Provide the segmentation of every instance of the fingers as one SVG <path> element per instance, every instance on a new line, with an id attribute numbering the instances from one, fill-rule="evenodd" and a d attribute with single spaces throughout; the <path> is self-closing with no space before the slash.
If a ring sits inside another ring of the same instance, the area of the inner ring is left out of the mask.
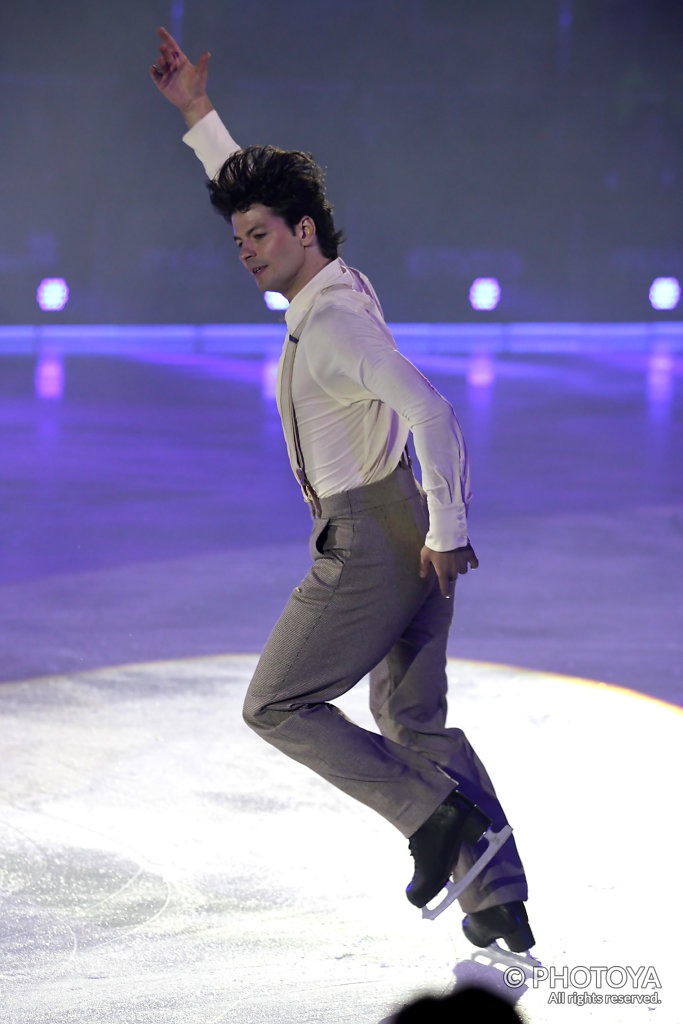
<path id="1" fill-rule="evenodd" d="M 479 567 L 479 562 L 475 553 L 471 546 L 468 545 L 460 549 L 456 549 L 454 553 L 456 557 L 456 568 L 457 574 L 466 574 L 468 571 L 468 567 L 475 569 Z"/>
<path id="2" fill-rule="evenodd" d="M 426 578 L 433 568 L 437 575 L 440 591 L 443 597 L 450 598 L 453 594 L 457 576 L 467 574 L 469 567 L 475 569 L 480 565 L 472 547 L 468 545 L 459 549 L 445 552 L 434 551 L 426 546 L 422 548 L 420 556 L 420 569 L 419 574 L 421 578 Z"/>
<path id="3" fill-rule="evenodd" d="M 206 78 L 208 71 L 208 65 L 211 55 L 208 51 L 202 54 L 197 62 L 197 70 L 202 77 Z"/>
<path id="4" fill-rule="evenodd" d="M 455 584 L 455 579 L 451 578 L 450 575 L 444 572 L 439 572 L 435 567 L 441 595 L 445 598 L 449 599 L 452 595 Z"/>
<path id="5" fill-rule="evenodd" d="M 170 45 L 174 50 L 180 50 L 180 48 L 175 40 L 169 32 L 161 25 L 157 30 L 158 34 L 162 40 L 166 45 Z"/>
<path id="6" fill-rule="evenodd" d="M 177 70 L 185 64 L 189 64 L 188 60 L 173 37 L 161 26 L 157 31 L 162 41 L 159 47 L 159 56 L 152 68 L 154 80 L 158 83 L 163 76 Z M 208 64 L 208 54 L 205 54 L 206 60 Z"/>
<path id="7" fill-rule="evenodd" d="M 421 578 L 426 578 L 433 569 L 437 575 L 440 592 L 446 598 L 450 598 L 452 591 L 454 582 L 451 578 L 450 571 L 445 564 L 443 559 L 433 556 L 441 553 L 432 552 L 427 547 L 423 547 L 420 557 L 420 567 L 419 574 Z"/>
<path id="8" fill-rule="evenodd" d="M 438 569 L 435 563 L 434 555 L 437 554 L 425 545 L 422 548 L 420 554 L 420 570 L 419 574 L 421 578 L 427 578 L 430 574 L 432 569 L 438 573 Z"/>
<path id="9" fill-rule="evenodd" d="M 468 555 L 468 560 L 470 565 L 473 570 L 479 567 L 479 561 L 473 549 L 470 546 L 469 551 L 472 553 Z"/>
<path id="10" fill-rule="evenodd" d="M 163 86 L 166 78 L 175 70 L 173 66 L 168 64 L 161 58 L 159 58 L 156 63 L 150 66 L 150 75 L 155 84 Z"/>

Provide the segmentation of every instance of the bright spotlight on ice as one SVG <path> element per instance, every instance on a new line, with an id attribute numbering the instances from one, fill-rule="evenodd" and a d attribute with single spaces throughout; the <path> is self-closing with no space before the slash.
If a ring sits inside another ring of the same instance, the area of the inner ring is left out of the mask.
<path id="1" fill-rule="evenodd" d="M 60 278 L 45 278 L 40 283 L 38 287 L 36 296 L 37 302 L 40 308 L 45 311 L 58 311 L 64 308 L 69 298 L 69 289 L 64 279 Z"/>
<path id="2" fill-rule="evenodd" d="M 472 283 L 469 290 L 469 300 L 473 309 L 478 310 L 492 310 L 496 308 L 500 300 L 501 292 L 499 282 L 494 278 L 477 278 Z"/>

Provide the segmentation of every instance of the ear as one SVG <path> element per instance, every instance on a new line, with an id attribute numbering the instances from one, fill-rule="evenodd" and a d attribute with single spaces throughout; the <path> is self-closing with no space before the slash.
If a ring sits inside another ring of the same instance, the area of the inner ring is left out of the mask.
<path id="1" fill-rule="evenodd" d="M 317 235 L 315 222 L 309 215 L 305 215 L 301 220 L 297 226 L 297 234 L 303 247 L 308 247 L 317 243 Z"/>

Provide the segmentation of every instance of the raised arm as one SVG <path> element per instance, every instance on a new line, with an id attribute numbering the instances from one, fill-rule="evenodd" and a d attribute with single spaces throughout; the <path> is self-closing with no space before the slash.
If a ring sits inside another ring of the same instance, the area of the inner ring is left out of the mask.
<path id="1" fill-rule="evenodd" d="M 210 55 L 207 51 L 200 57 L 196 65 L 192 64 L 173 38 L 164 28 L 159 28 L 158 33 L 161 40 L 157 62 L 150 67 L 150 76 L 158 89 L 183 114 L 188 130 L 182 140 L 194 150 L 196 156 L 202 163 L 209 178 L 213 179 L 229 156 L 240 148 L 220 119 L 206 93 L 206 82 Z"/>
<path id="2" fill-rule="evenodd" d="M 168 101 L 178 108 L 184 116 L 187 127 L 191 128 L 208 113 L 213 110 L 213 106 L 206 92 L 206 85 L 210 53 L 206 52 L 200 57 L 196 65 L 192 64 L 166 29 L 161 27 L 157 30 L 160 37 L 159 55 L 155 63 L 150 68 L 150 76 L 158 89 Z"/>

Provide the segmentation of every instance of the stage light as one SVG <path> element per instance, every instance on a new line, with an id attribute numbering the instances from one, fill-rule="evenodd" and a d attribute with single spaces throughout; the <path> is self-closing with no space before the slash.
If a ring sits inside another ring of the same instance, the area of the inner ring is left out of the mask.
<path id="1" fill-rule="evenodd" d="M 289 306 L 289 301 L 281 293 L 273 291 L 266 291 L 264 294 L 264 300 L 268 308 L 272 310 L 287 310 Z"/>
<path id="2" fill-rule="evenodd" d="M 472 283 L 469 290 L 469 300 L 473 309 L 478 310 L 492 310 L 496 308 L 500 300 L 501 292 L 499 282 L 494 278 L 477 278 Z"/>
<path id="3" fill-rule="evenodd" d="M 38 398 L 45 399 L 61 399 L 64 389 L 64 369 L 61 355 L 54 353 L 42 353 L 37 363 L 35 374 L 35 391 Z"/>
<path id="4" fill-rule="evenodd" d="M 40 283 L 38 287 L 36 296 L 37 302 L 40 308 L 45 311 L 58 311 L 63 309 L 68 302 L 69 294 L 69 289 L 64 279 L 60 278 L 45 278 Z"/>
<path id="5" fill-rule="evenodd" d="M 658 310 L 670 310 L 676 308 L 679 304 L 681 293 L 680 283 L 676 277 L 658 277 L 653 280 L 649 290 L 649 298 L 652 308 Z"/>

